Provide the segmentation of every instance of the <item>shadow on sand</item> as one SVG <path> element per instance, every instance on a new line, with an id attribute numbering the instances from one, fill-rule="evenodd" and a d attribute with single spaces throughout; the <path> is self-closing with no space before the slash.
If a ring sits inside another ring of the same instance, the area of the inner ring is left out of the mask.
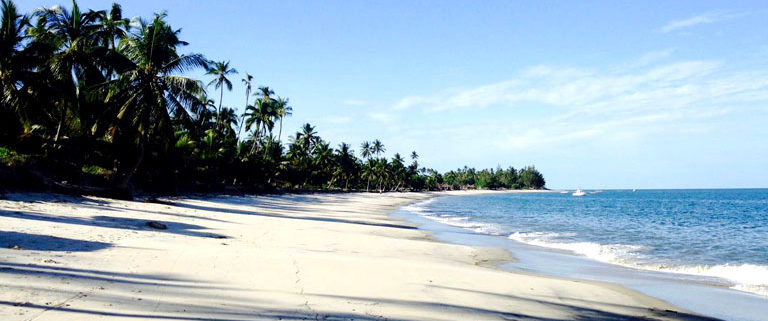
<path id="1" fill-rule="evenodd" d="M 197 210 L 236 214 L 288 219 L 297 220 L 303 220 L 323 222 L 338 223 L 352 224 L 368 226 L 382 227 L 413 230 L 418 228 L 412 225 L 391 223 L 353 220 L 335 217 L 305 216 L 294 216 L 274 214 L 249 210 L 236 209 L 230 208 L 219 208 L 208 206 L 190 204 L 177 202 L 173 206 Z M 311 212 L 301 207 L 285 205 L 267 205 L 258 203 L 255 205 L 268 207 L 271 209 L 277 209 L 286 211 L 307 212 Z"/>
<path id="2" fill-rule="evenodd" d="M 66 238 L 44 235 L 33 234 L 0 230 L 0 248 L 12 248 L 22 250 L 49 251 L 61 251 L 74 252 L 95 251 L 107 248 L 112 244 L 107 243 Z"/>
<path id="3" fill-rule="evenodd" d="M 0 216 L 12 217 L 21 219 L 70 224 L 120 229 L 139 230 L 148 230 L 196 237 L 219 238 L 228 238 L 225 236 L 213 233 L 198 231 L 206 228 L 198 225 L 168 221 L 154 221 L 166 225 L 167 229 L 163 230 L 153 229 L 147 226 L 148 220 L 144 219 L 116 217 L 108 216 L 96 216 L 89 218 L 82 218 L 67 216 L 62 216 L 44 213 L 13 211 L 4 211 L 0 210 Z"/>

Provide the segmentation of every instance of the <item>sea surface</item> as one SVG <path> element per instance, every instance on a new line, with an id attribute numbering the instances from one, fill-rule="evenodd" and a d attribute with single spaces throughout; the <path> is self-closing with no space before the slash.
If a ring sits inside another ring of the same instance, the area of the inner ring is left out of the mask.
<path id="1" fill-rule="evenodd" d="M 743 320 L 768 320 L 768 189 L 703 189 L 699 190 L 622 190 L 588 191 L 588 195 L 579 197 L 566 193 L 500 193 L 464 196 L 441 196 L 402 208 L 405 215 L 451 227 L 455 230 L 432 226 L 433 230 L 445 232 L 448 241 L 505 247 L 519 260 L 506 268 L 620 283 L 686 308 L 721 318 Z M 714 309 L 714 303 L 729 305 Z"/>

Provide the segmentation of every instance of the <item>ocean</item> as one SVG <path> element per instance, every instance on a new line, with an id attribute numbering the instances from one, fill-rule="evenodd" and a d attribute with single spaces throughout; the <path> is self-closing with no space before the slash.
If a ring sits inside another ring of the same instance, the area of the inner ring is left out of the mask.
<path id="1" fill-rule="evenodd" d="M 763 320 L 768 318 L 768 189 L 703 189 L 699 190 L 605 190 L 577 198 L 569 193 L 501 193 L 461 196 L 441 196 L 402 208 L 402 213 L 415 221 L 439 223 L 426 226 L 447 241 L 477 245 L 500 246 L 508 249 L 518 261 L 504 266 L 510 269 L 620 283 L 691 310 L 727 319 L 746 320 Z M 716 308 L 711 304 L 729 302 L 727 307 Z"/>

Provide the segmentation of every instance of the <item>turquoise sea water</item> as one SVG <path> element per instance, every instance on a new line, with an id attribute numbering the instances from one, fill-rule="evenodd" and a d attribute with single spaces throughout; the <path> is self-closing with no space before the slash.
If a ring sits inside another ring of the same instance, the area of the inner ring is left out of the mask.
<path id="1" fill-rule="evenodd" d="M 611 190 L 580 197 L 558 193 L 516 194 L 497 194 L 439 197 L 406 207 L 406 211 L 430 220 L 507 240 L 565 252 L 603 262 L 642 270 L 691 276 L 695 279 L 768 298 L 768 189 L 728 189 L 716 190 Z"/>

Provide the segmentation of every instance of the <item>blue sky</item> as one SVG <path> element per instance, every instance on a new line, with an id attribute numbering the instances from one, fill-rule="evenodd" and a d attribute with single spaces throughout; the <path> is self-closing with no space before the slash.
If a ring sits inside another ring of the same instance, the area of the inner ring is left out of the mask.
<path id="1" fill-rule="evenodd" d="M 240 73 L 234 80 L 238 86 L 245 71 L 255 76 L 255 83 L 272 87 L 279 96 L 289 97 L 295 115 L 284 122 L 284 137 L 306 122 L 316 125 L 321 136 L 335 144 L 345 141 L 357 148 L 362 140 L 382 139 L 390 155 L 417 150 L 422 164 L 444 171 L 466 165 L 479 167 L 535 165 L 545 176 L 550 188 L 659 188 L 768 187 L 768 3 L 761 1 L 588 2 L 584 1 L 401 1 L 231 1 L 134 0 L 121 2 L 126 16 L 147 16 L 167 9 L 168 19 L 190 45 L 185 50 L 202 53 L 212 60 L 229 60 Z M 245 104 L 244 87 L 240 86 L 225 94 L 224 105 L 240 108 Z M 70 2 L 51 0 L 16 0 L 22 11 Z M 106 9 L 112 1 L 79 1 L 81 7 Z"/>

